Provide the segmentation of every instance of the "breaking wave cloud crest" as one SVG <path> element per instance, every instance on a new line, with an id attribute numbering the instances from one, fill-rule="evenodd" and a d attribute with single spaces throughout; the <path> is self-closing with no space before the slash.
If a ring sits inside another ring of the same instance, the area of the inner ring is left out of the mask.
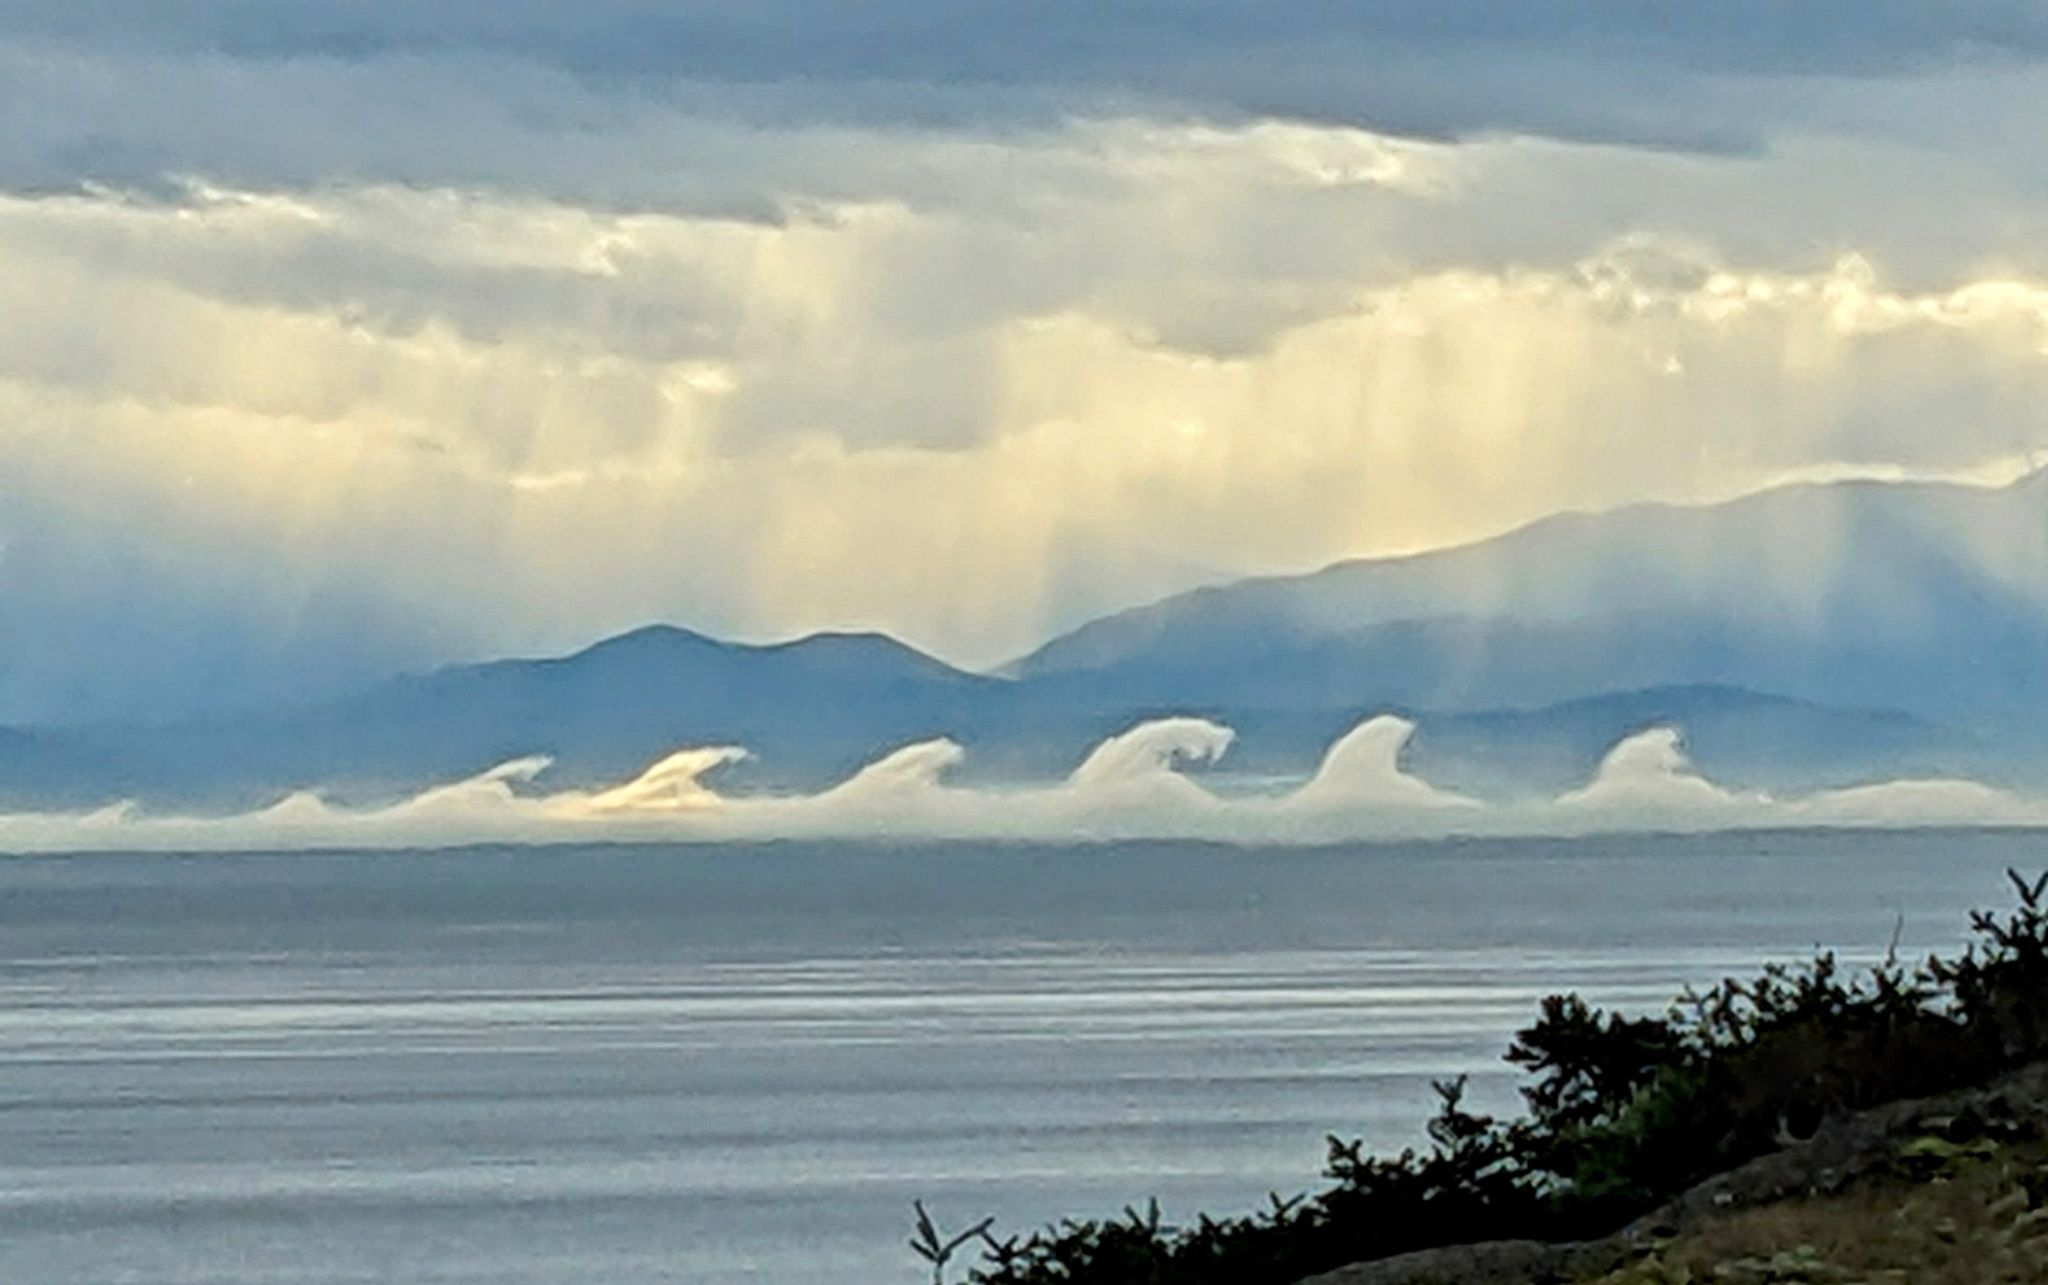
<path id="1" fill-rule="evenodd" d="M 1027 788 L 958 787 L 947 781 L 967 752 L 947 738 L 917 742 L 886 753 L 837 786 L 801 796 L 723 796 L 705 777 L 748 753 L 736 746 L 682 747 L 631 780 L 597 790 L 547 788 L 548 757 L 528 756 L 380 808 L 344 808 L 313 792 L 295 793 L 266 808 L 224 818 L 149 813 L 129 803 L 88 812 L 0 813 L 0 851 L 23 853 L 78 851 L 241 850 L 592 841 L 720 841 L 786 839 L 972 839 L 1069 842 L 1129 839 L 1183 839 L 1278 845 L 1400 839 L 1818 827 L 2048 826 L 2048 801 L 1961 779 L 1903 780 L 1791 797 L 1729 789 L 1703 776 L 1690 759 L 1680 730 L 1666 725 L 1631 735 L 1610 749 L 1586 784 L 1553 798 L 1493 803 L 1446 791 L 1404 769 L 1401 758 L 1416 728 L 1403 718 L 1381 714 L 1358 725 L 1334 743 L 1307 782 L 1281 793 L 1219 794 L 1184 769 L 1223 761 L 1235 737 L 1231 729 L 1203 719 L 1170 718 L 1144 722 L 1103 742 L 1063 782 Z"/>

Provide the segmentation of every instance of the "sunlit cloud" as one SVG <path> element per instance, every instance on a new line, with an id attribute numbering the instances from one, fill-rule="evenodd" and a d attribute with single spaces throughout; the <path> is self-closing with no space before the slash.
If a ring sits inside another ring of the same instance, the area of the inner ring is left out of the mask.
<path id="1" fill-rule="evenodd" d="M 750 9 L 748 41 L 684 38 L 701 20 L 622 1 L 570 31 L 542 15 L 367 5 L 333 21 L 290 6 L 255 30 L 232 4 L 113 10 L 0 5 L 0 75 L 11 127 L 0 140 L 0 722 L 177 711 L 307 696 L 450 660 L 559 650 L 660 618 L 752 640 L 828 628 L 880 628 L 962 664 L 995 665 L 1092 616 L 1210 581 L 1471 541 L 1562 510 L 1721 499 L 1785 481 L 1864 477 L 2010 481 L 2048 453 L 2048 179 L 2004 121 L 2048 101 L 2038 14 L 1858 10 L 1853 41 L 1818 19 L 1793 51 L 1662 18 L 1619 58 L 1610 31 L 1478 5 L 1458 21 L 1357 7 L 1281 25 L 1228 12 L 1164 56 L 1144 19 L 1053 15 L 998 6 L 983 17 L 1017 39 L 952 46 L 905 6 L 834 17 L 920 54 L 857 76 L 796 5 Z M 1967 140 L 1941 131 L 1973 93 L 2002 106 Z M 2023 577 L 2028 554 L 1987 532 L 1983 552 Z"/>
<path id="2" fill-rule="evenodd" d="M 1851 474 L 2007 478 L 2048 448 L 2048 286 L 2017 276 L 1906 290 L 1853 254 L 1798 271 L 1730 265 L 1692 243 L 1634 235 L 1557 266 L 1397 271 L 1365 255 L 1290 293 L 1227 247 L 1186 244 L 1173 256 L 1216 302 L 1154 288 L 1174 267 L 1122 278 L 1027 229 L 895 206 L 851 207 L 786 225 L 748 224 L 383 189 L 274 196 L 207 189 L 168 206 L 92 197 L 0 200 L 0 487 L 111 528 L 145 564 L 169 547 L 256 586 L 247 629 L 270 630 L 310 576 L 344 594 L 414 604 L 413 664 L 473 650 L 553 647 L 661 617 L 758 638 L 826 626 L 881 627 L 970 665 L 997 662 L 1087 615 L 1211 579 L 1468 541 L 1563 508 L 1717 499 L 1788 479 Z M 1076 238 L 1125 217 L 1114 199 L 1075 214 Z M 1224 338 L 1202 316 L 1227 301 L 1244 332 Z M 36 508 L 21 504 L 0 522 L 18 540 Z M 1427 207 L 1440 196 L 1404 192 L 1369 198 Z M 1169 174 L 1184 149 L 1147 143 Z M 1205 156 L 1227 142 L 1206 128 L 1192 149 Z M 1256 129 L 1236 142 L 1257 153 L 1273 143 Z M 977 276 L 970 263 L 1030 262 Z"/>
<path id="3" fill-rule="evenodd" d="M 742 754 L 735 748 L 682 749 L 608 790 L 548 790 L 546 757 L 521 759 L 387 806 L 353 810 L 300 791 L 261 811 L 223 818 L 148 814 L 128 804 L 79 814 L 0 814 L 0 852 L 33 853 L 91 850 L 278 850 L 407 847 L 476 843 L 677 842 L 796 839 L 1061 842 L 1166 839 L 1278 846 L 1470 837 L 1799 828 L 1903 828 L 1937 826 L 2048 826 L 2048 798 L 2030 798 L 1967 780 L 1905 780 L 1786 798 L 1726 789 L 1702 777 L 1686 757 L 1677 728 L 1653 727 L 1615 745 L 1586 784 L 1553 800 L 1485 802 L 1445 792 L 1404 771 L 1397 760 L 1415 728 L 1403 719 L 1385 714 L 1362 724 L 1333 745 L 1311 781 L 1278 793 L 1218 795 L 1184 770 L 1219 760 L 1233 739 L 1230 729 L 1198 719 L 1172 718 L 1141 724 L 1098 745 L 1068 779 L 1052 785 L 1001 789 L 955 786 L 947 779 L 964 758 L 950 740 L 923 741 L 885 754 L 844 782 L 813 795 L 725 797 L 707 777 Z"/>

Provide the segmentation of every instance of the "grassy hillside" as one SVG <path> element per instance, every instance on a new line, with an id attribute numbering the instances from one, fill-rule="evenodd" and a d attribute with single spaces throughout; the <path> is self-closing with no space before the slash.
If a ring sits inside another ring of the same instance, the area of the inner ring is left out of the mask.
<path id="1" fill-rule="evenodd" d="M 1954 1120 L 1930 1119 L 1916 1135 L 1891 1141 L 1882 1169 L 1842 1190 L 1797 1196 L 1728 1212 L 1684 1233 L 1663 1239 L 1620 1267 L 1576 1277 L 1584 1285 L 1768 1285 L 1899 1282 L 1903 1285 L 2031 1285 L 2048 1279 L 2048 1143 L 2039 1110 L 2000 1122 L 1997 1130 L 1958 1138 Z"/>

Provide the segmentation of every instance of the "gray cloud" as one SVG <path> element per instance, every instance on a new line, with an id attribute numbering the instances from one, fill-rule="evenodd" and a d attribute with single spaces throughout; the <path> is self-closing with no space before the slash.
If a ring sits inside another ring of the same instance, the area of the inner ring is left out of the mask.
<path id="1" fill-rule="evenodd" d="M 2035 62 L 2048 52 L 2048 10 L 2015 0 L 1966 5 L 1907 0 L 1750 0 L 1714 5 L 1644 0 L 1533 4 L 1520 0 L 1389 0 L 1280 7 L 1244 0 L 1113 6 L 1067 0 L 889 0 L 851 5 L 823 0 L 681 5 L 650 0 L 598 0 L 571 6 L 528 0 L 362 0 L 113 0 L 76 4 L 0 0 L 0 48 L 28 57 L 0 98 L 21 137 L 0 152 L 0 176 L 18 186 L 80 178 L 140 182 L 168 170 L 198 168 L 257 183 L 346 176 L 432 183 L 572 176 L 628 202 L 651 186 L 617 163 L 617 137 L 655 110 L 783 128 L 821 121 L 1012 128 L 1101 113 L 1290 118 L 1436 137 L 1495 131 L 1690 149 L 1749 149 L 1807 110 L 1804 82 Z M 581 157 L 504 156 L 502 139 L 557 135 Z M 755 193 L 733 193 L 734 208 L 760 214 Z M 443 135 L 468 139 L 475 151 L 434 147 Z M 65 129 L 34 129 L 43 116 L 61 116 Z M 237 119 L 260 96 L 268 110 Z"/>
<path id="2" fill-rule="evenodd" d="M 1862 74 L 1895 72 L 1989 52 L 2038 53 L 2048 48 L 2048 14 L 2025 0 L 1943 3 L 1926 0 L 1735 0 L 1710 6 L 1679 0 L 1355 0 L 1278 8 L 1263 0 L 1198 0 L 1107 7 L 1092 0 L 872 0 L 856 5 L 813 0 L 678 4 L 665 0 L 590 0 L 571 7 L 545 0 L 355 0 L 105 0 L 69 5 L 11 0 L 0 4 L 0 31 L 71 41 L 218 52 L 241 58 L 367 58 L 395 54 L 489 52 L 559 67 L 596 80 L 763 82 L 798 80 L 1011 86 L 1040 84 L 1163 91 L 1255 110 L 1270 96 L 1273 109 L 1320 116 L 1345 110 L 1303 93 L 1291 67 L 1261 55 L 1320 50 L 1327 65 L 1344 53 L 1377 54 L 1356 66 L 1355 80 L 1369 81 L 1377 66 L 1400 57 L 1454 57 L 1478 50 L 1514 55 L 1646 62 L 1719 73 Z M 1223 81 L 1196 80 L 1191 70 L 1241 67 Z"/>

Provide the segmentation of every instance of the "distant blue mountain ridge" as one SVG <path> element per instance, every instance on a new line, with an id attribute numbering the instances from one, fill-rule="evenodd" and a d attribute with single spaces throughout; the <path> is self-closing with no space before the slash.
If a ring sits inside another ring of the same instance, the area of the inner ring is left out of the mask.
<path id="1" fill-rule="evenodd" d="M 2048 719 L 2048 473 L 2001 488 L 1864 482 L 1788 487 L 1709 507 L 1637 506 L 1601 514 L 1557 516 L 1479 544 L 1403 558 L 1344 562 L 1307 575 L 1254 579 L 1194 591 L 1089 623 L 1006 667 L 1016 678 L 1133 691 L 1168 700 L 1255 687 L 1264 701 L 1321 700 L 1336 686 L 1351 697 L 1457 708 L 1546 703 L 1598 691 L 1701 683 L 1740 686 L 1846 707 L 1892 707 L 1960 727 L 2012 732 Z"/>
<path id="2" fill-rule="evenodd" d="M 301 707 L 163 725 L 0 729 L 0 807 L 81 807 L 132 797 L 154 806 L 238 808 L 308 786 L 360 801 L 388 798 L 537 752 L 555 757 L 555 784 L 620 780 L 679 744 L 742 744 L 753 754 L 717 778 L 730 791 L 813 790 L 906 742 L 947 735 L 967 746 L 966 780 L 1041 780 L 1065 774 L 1100 739 L 1147 717 L 1196 713 L 1230 724 L 1241 736 L 1221 770 L 1246 779 L 1305 775 L 1334 738 L 1367 715 L 1392 709 L 1417 721 L 1409 766 L 1443 785 L 1498 795 L 1553 791 L 1581 779 L 1620 736 L 1661 722 L 1682 726 L 1701 767 L 1727 783 L 1792 790 L 1911 775 L 1965 774 L 2000 782 L 2039 781 L 2048 753 L 2048 482 L 2040 474 L 2001 489 L 1914 483 L 1793 486 L 1710 507 L 1645 506 L 1552 518 L 1482 543 L 1410 557 L 1346 562 L 1306 575 L 1252 579 L 1198 590 L 1089 623 L 988 676 L 964 672 L 881 634 L 822 634 L 769 646 L 728 643 L 667 625 L 633 631 L 565 657 L 453 666 Z"/>

